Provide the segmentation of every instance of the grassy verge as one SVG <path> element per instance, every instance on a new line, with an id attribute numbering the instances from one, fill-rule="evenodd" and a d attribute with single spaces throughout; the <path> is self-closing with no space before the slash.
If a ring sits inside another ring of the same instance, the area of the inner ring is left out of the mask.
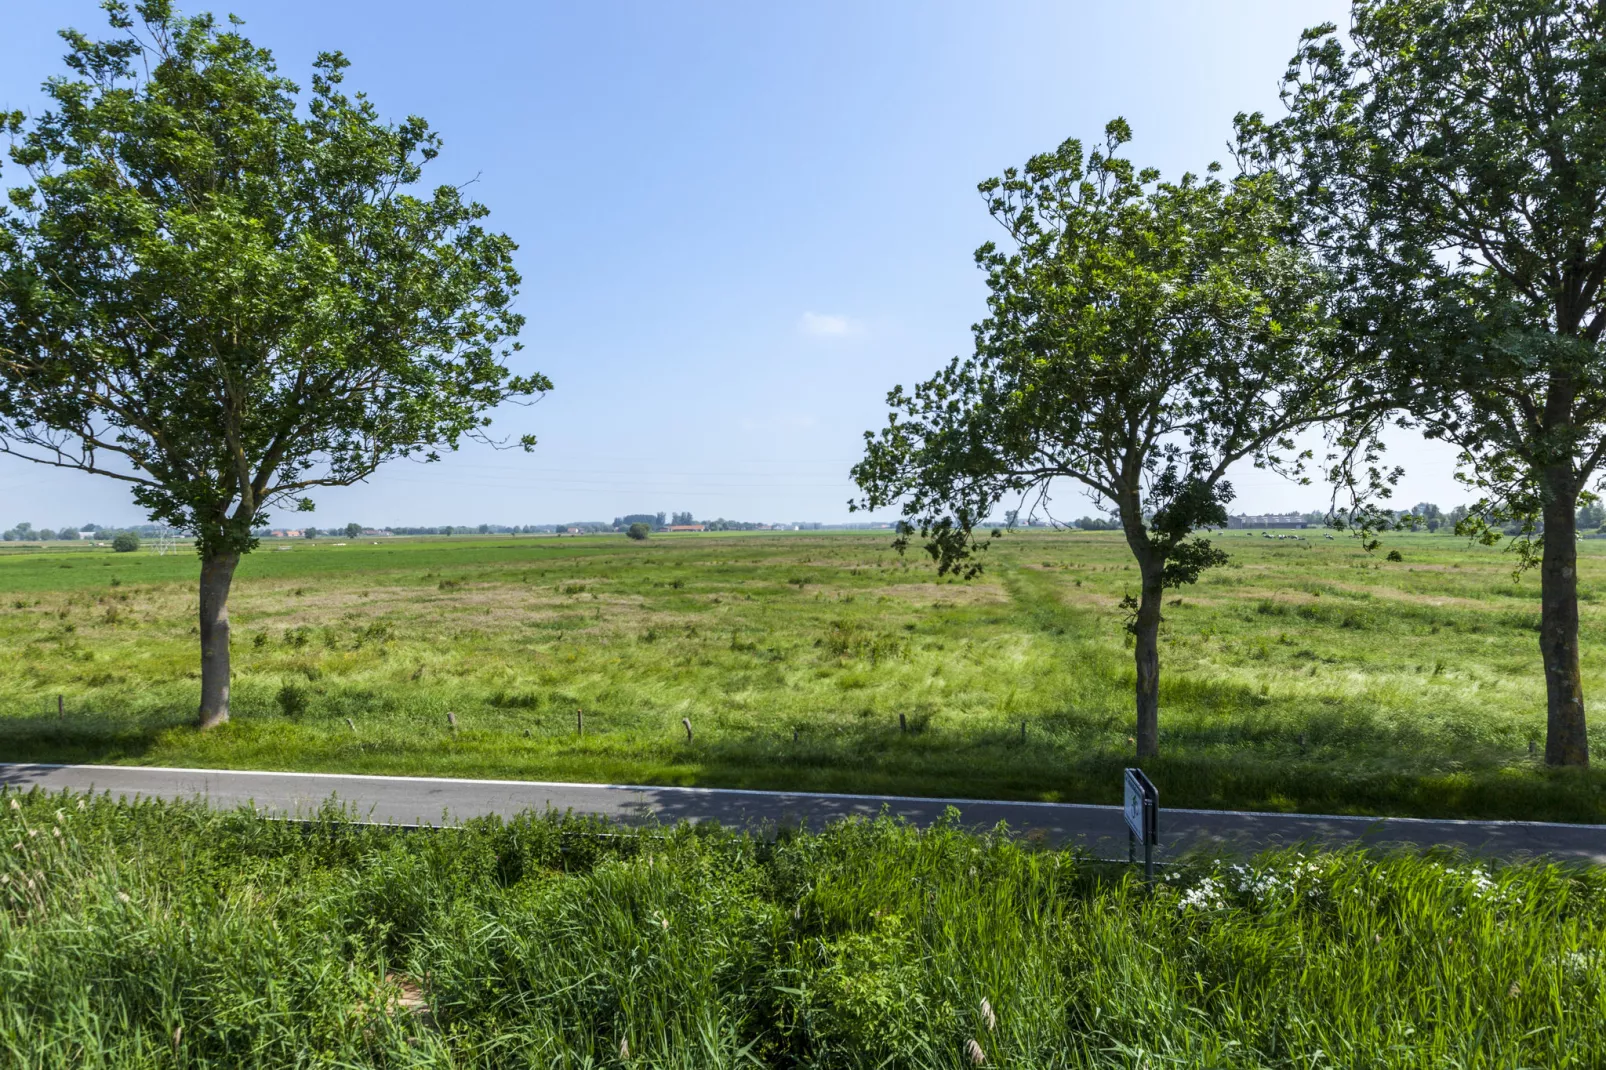
<path id="1" fill-rule="evenodd" d="M 280 1066 L 689 1067 L 725 1066 L 956 1067 L 972 1065 L 974 1049 L 995 1066 L 1599 1066 L 1606 1057 L 1606 878 L 1599 872 L 1528 863 L 1490 870 L 1453 859 L 1340 853 L 1182 866 L 1150 894 L 1124 870 L 942 826 L 924 834 L 884 819 L 766 842 L 717 831 L 624 832 L 547 816 L 420 834 L 325 819 L 305 827 L 179 804 L 128 805 L 35 793 L 0 805 L 0 1061 L 19 1067 Z"/>
<path id="2" fill-rule="evenodd" d="M 0 752 L 7 758 L 732 786 L 1113 802 L 1130 756 L 1132 670 L 1118 603 L 1135 579 L 1118 535 L 1018 533 L 1000 541 L 980 582 L 952 583 L 889 552 L 884 535 L 796 534 L 653 538 L 391 540 L 363 545 L 298 541 L 249 556 L 235 585 L 235 721 L 216 733 L 189 728 L 197 692 L 192 557 L 60 549 L 0 555 Z M 1529 751 L 1543 733 L 1543 686 L 1537 653 L 1535 578 L 1512 579 L 1510 557 L 1448 537 L 1398 537 L 1405 561 L 1388 563 L 1316 534 L 1302 541 L 1223 535 L 1233 563 L 1168 601 L 1162 639 L 1162 760 L 1148 765 L 1170 806 L 1606 821 L 1606 773 L 1551 774 Z M 1600 645 L 1606 542 L 1580 544 L 1587 694 L 1606 684 Z"/>

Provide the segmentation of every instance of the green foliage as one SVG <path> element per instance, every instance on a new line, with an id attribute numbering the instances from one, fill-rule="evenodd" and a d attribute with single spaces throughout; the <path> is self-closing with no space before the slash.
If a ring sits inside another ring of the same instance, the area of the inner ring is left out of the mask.
<path id="1" fill-rule="evenodd" d="M 1290 434 L 1341 406 L 1312 346 L 1323 325 L 1324 277 L 1281 239 L 1287 216 L 1272 184 L 1262 179 L 1184 176 L 1173 184 L 1115 154 L 1131 131 L 1118 119 L 1107 126 L 1105 148 L 1087 153 L 1076 139 L 980 185 L 992 215 L 1008 232 L 1014 248 L 980 247 L 975 260 L 988 274 L 989 316 L 976 329 L 976 351 L 910 392 L 891 391 L 889 425 L 878 435 L 866 432 L 866 457 L 853 469 L 867 509 L 901 502 L 909 534 L 919 531 L 940 567 L 974 573 L 972 532 L 1006 494 L 1041 494 L 1051 479 L 1070 478 L 1091 489 L 1119 516 L 1143 568 L 1158 574 L 1175 558 L 1166 582 L 1187 583 L 1217 559 L 1205 548 L 1183 549 L 1197 527 L 1225 524 L 1227 466 L 1245 457 L 1273 467 L 1291 458 Z"/>
<path id="2" fill-rule="evenodd" d="M 357 522 L 347 523 L 344 529 L 345 536 L 349 539 L 355 539 L 361 536 L 363 532 L 363 526 Z"/>
<path id="3" fill-rule="evenodd" d="M 129 531 L 117 533 L 110 544 L 114 552 L 125 553 L 137 551 L 140 546 L 140 539 L 136 533 Z"/>
<path id="4" fill-rule="evenodd" d="M 633 540 L 642 541 L 648 539 L 651 530 L 647 523 L 641 522 L 632 522 L 627 531 L 627 536 Z"/>
<path id="5" fill-rule="evenodd" d="M 246 551 L 270 506 L 306 501 L 307 488 L 354 483 L 394 457 L 425 456 L 484 432 L 487 409 L 549 388 L 542 375 L 512 376 L 505 363 L 523 319 L 511 310 L 519 279 L 512 265 L 513 241 L 484 229 L 485 207 L 464 200 L 454 185 L 414 193 L 442 144 L 421 118 L 383 124 L 370 100 L 343 92 L 346 61 L 338 52 L 318 56 L 305 103 L 264 50 L 210 16 L 180 17 L 163 1 L 109 5 L 113 34 L 106 41 L 67 31 L 69 74 L 45 83 L 50 107 L 35 118 L 7 117 L 20 179 L 0 217 L 0 449 L 38 461 L 101 473 L 127 482 L 152 517 L 194 535 L 202 555 Z"/>
<path id="6" fill-rule="evenodd" d="M 1497 867 L 1452 858 L 1284 853 L 1238 862 L 1182 865 L 1149 893 L 1122 867 L 945 825 L 922 833 L 884 817 L 766 842 L 714 829 L 629 830 L 547 814 L 419 833 L 340 821 L 331 809 L 304 826 L 171 803 L 11 794 L 1 806 L 0 918 L 5 984 L 0 985 L 0 1060 L 25 1066 L 288 1065 L 523 1067 L 637 1064 L 651 1066 L 964 1067 L 973 1043 L 991 1065 L 1034 1067 L 1313 1066 L 1341 1051 L 1348 1065 L 1592 1067 L 1606 1059 L 1606 887 L 1599 872 L 1529 863 Z"/>
<path id="7" fill-rule="evenodd" d="M 1606 8 L 1579 0 L 1451 0 L 1363 0 L 1342 36 L 1333 25 L 1308 30 L 1286 80 L 1289 115 L 1271 127 L 1258 116 L 1239 117 L 1246 144 L 1270 166 L 1283 168 L 1305 203 L 1309 236 L 1344 279 L 1346 327 L 1378 356 L 1367 385 L 1418 419 L 1427 435 L 1448 440 L 1466 452 L 1466 476 L 1487 494 L 1471 511 L 1487 535 L 1508 519 L 1538 518 L 1546 500 L 1562 494 L 1567 514 L 1606 452 L 1606 364 L 1599 349 L 1606 318 L 1606 71 L 1599 59 L 1606 36 Z"/>

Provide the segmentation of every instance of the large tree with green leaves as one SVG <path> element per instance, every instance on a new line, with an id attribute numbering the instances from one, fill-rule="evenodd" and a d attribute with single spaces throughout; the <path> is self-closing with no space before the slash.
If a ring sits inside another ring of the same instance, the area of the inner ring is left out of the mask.
<path id="1" fill-rule="evenodd" d="M 1582 495 L 1599 480 L 1606 449 L 1606 145 L 1606 5 L 1586 0 L 1358 0 L 1346 40 L 1331 24 L 1307 32 L 1286 77 L 1287 116 L 1269 125 L 1260 116 L 1240 117 L 1245 146 L 1304 199 L 1304 237 L 1343 283 L 1346 331 L 1376 356 L 1361 383 L 1432 436 L 1460 447 L 1464 473 L 1485 495 L 1457 527 L 1493 542 L 1499 526 L 1518 521 L 1521 566 L 1539 563 L 1542 602 L 1540 644 L 1549 710 L 1545 760 L 1552 765 L 1586 765 L 1588 748 L 1579 662 L 1575 515 Z"/>
<path id="2" fill-rule="evenodd" d="M 523 320 L 511 308 L 517 285 L 512 241 L 481 226 L 487 210 L 450 186 L 421 190 L 422 166 L 440 152 L 440 141 L 421 118 L 384 124 L 367 98 L 341 90 L 346 61 L 337 53 L 318 56 L 304 108 L 296 85 L 278 74 L 271 55 L 242 36 L 238 22 L 179 16 L 162 0 L 107 4 L 114 33 L 104 41 L 66 30 L 68 73 L 45 84 L 52 108 L 31 121 L 10 114 L 11 159 L 26 172 L 0 222 L 0 451 L 125 482 L 153 518 L 194 535 L 200 553 L 201 726 L 227 720 L 229 685 L 228 592 L 237 565 L 272 506 L 291 503 L 310 509 L 309 489 L 359 482 L 393 457 L 434 458 L 467 436 L 485 437 L 489 408 L 550 388 L 544 376 L 514 376 L 504 364 Z"/>
<path id="3" fill-rule="evenodd" d="M 854 469 L 862 509 L 902 503 L 904 547 L 917 531 L 942 572 L 972 574 L 979 567 L 977 531 L 1004 497 L 1019 495 L 1041 504 L 1054 480 L 1075 480 L 1116 516 L 1139 569 L 1139 590 L 1128 598 L 1136 664 L 1137 753 L 1141 758 L 1158 754 L 1159 630 L 1163 589 L 1193 582 L 1226 555 L 1195 531 L 1225 524 L 1229 468 L 1240 460 L 1297 472 L 1304 462 L 1292 439 L 1301 428 L 1343 414 L 1346 404 L 1325 343 L 1326 278 L 1284 238 L 1289 218 L 1277 183 L 1265 177 L 1224 180 L 1216 171 L 1170 183 L 1115 154 L 1131 133 L 1119 119 L 1107 127 L 1105 149 L 1086 153 L 1075 139 L 979 186 L 990 211 L 1008 233 L 1008 246 L 982 245 L 975 258 L 987 275 L 989 316 L 974 328 L 975 351 L 909 392 L 893 389 L 888 427 L 866 435 L 867 455 Z"/>

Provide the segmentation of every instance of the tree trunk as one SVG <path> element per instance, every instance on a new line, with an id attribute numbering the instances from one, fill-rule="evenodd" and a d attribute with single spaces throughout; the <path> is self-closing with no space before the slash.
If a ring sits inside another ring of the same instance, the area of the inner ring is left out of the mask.
<path id="1" fill-rule="evenodd" d="M 1541 577 L 1542 606 L 1540 640 L 1547 691 L 1546 765 L 1554 766 L 1588 766 L 1588 745 L 1580 672 L 1577 590 L 1576 502 L 1577 492 L 1569 465 L 1558 465 L 1543 470 L 1544 494 Z"/>
<path id="2" fill-rule="evenodd" d="M 198 727 L 206 729 L 227 721 L 229 717 L 230 663 L 230 633 L 227 604 L 231 584 L 240 556 L 237 552 L 204 555 L 201 566 L 199 600 L 199 628 L 201 652 L 201 692 Z"/>
<path id="3" fill-rule="evenodd" d="M 1159 753 L 1158 736 L 1158 697 L 1159 675 L 1158 632 L 1161 615 L 1162 591 L 1160 566 L 1140 562 L 1142 590 L 1133 626 L 1136 673 L 1136 750 L 1138 758 L 1157 757 Z"/>

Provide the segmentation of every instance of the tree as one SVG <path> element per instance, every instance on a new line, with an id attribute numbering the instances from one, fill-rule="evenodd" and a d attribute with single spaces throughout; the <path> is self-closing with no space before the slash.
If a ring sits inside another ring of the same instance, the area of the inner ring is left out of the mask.
<path id="1" fill-rule="evenodd" d="M 140 545 L 140 538 L 135 532 L 125 531 L 117 534 L 113 539 L 111 545 L 114 552 L 123 553 L 138 551 Z"/>
<path id="2" fill-rule="evenodd" d="M 888 427 L 866 435 L 866 455 L 852 472 L 864 495 L 855 508 L 878 508 L 901 500 L 900 550 L 918 530 L 941 571 L 972 575 L 981 565 L 973 530 L 1005 494 L 1043 502 L 1052 480 L 1070 478 L 1091 491 L 1100 506 L 1115 514 L 1140 571 L 1139 595 L 1127 598 L 1136 662 L 1137 753 L 1141 758 L 1158 754 L 1158 633 L 1163 589 L 1193 582 L 1226 555 L 1193 532 L 1203 525 L 1225 526 L 1229 466 L 1240 460 L 1299 470 L 1290 435 L 1343 409 L 1316 342 L 1322 330 L 1325 279 L 1280 237 L 1288 222 L 1274 183 L 1252 177 L 1225 182 L 1215 174 L 1167 183 L 1114 154 L 1131 136 L 1124 120 L 1106 127 L 1106 148 L 1086 154 L 1075 139 L 979 186 L 991 213 L 1009 235 L 1010 248 L 982 245 L 975 260 L 987 272 L 989 316 L 974 328 L 975 351 L 909 392 L 893 389 Z"/>
<path id="3" fill-rule="evenodd" d="M 659 512 L 655 514 L 654 521 L 654 526 L 660 528 L 666 526 L 666 514 L 663 512 Z"/>
<path id="4" fill-rule="evenodd" d="M 628 537 L 634 540 L 641 541 L 647 540 L 651 529 L 648 524 L 641 522 L 635 522 L 629 525 L 627 532 Z"/>
<path id="5" fill-rule="evenodd" d="M 693 513 L 689 511 L 672 513 L 671 524 L 676 525 L 689 526 L 695 524 Z"/>
<path id="6" fill-rule="evenodd" d="M 355 539 L 362 535 L 363 529 L 361 524 L 353 522 L 346 525 L 344 529 L 345 536 L 349 539 Z"/>
<path id="7" fill-rule="evenodd" d="M 467 436 L 484 436 L 490 407 L 547 389 L 543 376 L 512 376 L 503 361 L 523 320 L 510 310 L 517 283 L 511 240 L 482 228 L 486 210 L 450 186 L 414 193 L 441 142 L 421 118 L 383 124 L 371 102 L 341 90 L 347 61 L 336 52 L 318 56 L 305 109 L 298 109 L 299 89 L 231 23 L 177 16 L 165 0 L 146 0 L 134 8 L 109 4 L 113 36 L 101 42 L 68 30 L 68 75 L 45 84 L 53 107 L 30 122 L 10 114 L 11 158 L 27 175 L 0 221 L 0 450 L 32 460 L 124 480 L 151 518 L 194 536 L 200 558 L 201 726 L 227 720 L 229 704 L 228 592 L 241 555 L 252 550 L 270 507 L 291 503 L 310 511 L 307 490 L 361 481 L 388 459 L 411 456 L 432 460 Z"/>
<path id="8" fill-rule="evenodd" d="M 1606 5 L 1578 0 L 1360 0 L 1354 5 L 1348 46 L 1331 24 L 1307 31 L 1287 76 L 1287 116 L 1269 125 L 1258 116 L 1240 117 L 1246 144 L 1290 178 L 1308 209 L 1306 237 L 1344 282 L 1347 332 L 1376 352 L 1367 382 L 1430 435 L 1461 448 L 1464 474 L 1484 494 L 1458 528 L 1493 544 L 1504 524 L 1515 524 L 1520 569 L 1538 563 L 1541 592 L 1540 648 L 1547 693 L 1547 764 L 1587 766 L 1588 744 L 1579 663 L 1575 515 L 1581 493 L 1598 480 L 1606 448 L 1606 367 L 1601 346 L 1606 324 Z"/>
<path id="9" fill-rule="evenodd" d="M 304 538 L 311 540 L 317 538 L 320 533 L 318 528 L 312 526 L 308 526 L 303 529 L 302 534 Z"/>
<path id="10" fill-rule="evenodd" d="M 1431 503 L 1423 502 L 1412 507 L 1408 515 L 1410 519 L 1407 522 L 1412 530 L 1417 531 L 1425 528 L 1431 532 L 1436 531 L 1443 521 L 1443 511 L 1436 505 Z"/>

